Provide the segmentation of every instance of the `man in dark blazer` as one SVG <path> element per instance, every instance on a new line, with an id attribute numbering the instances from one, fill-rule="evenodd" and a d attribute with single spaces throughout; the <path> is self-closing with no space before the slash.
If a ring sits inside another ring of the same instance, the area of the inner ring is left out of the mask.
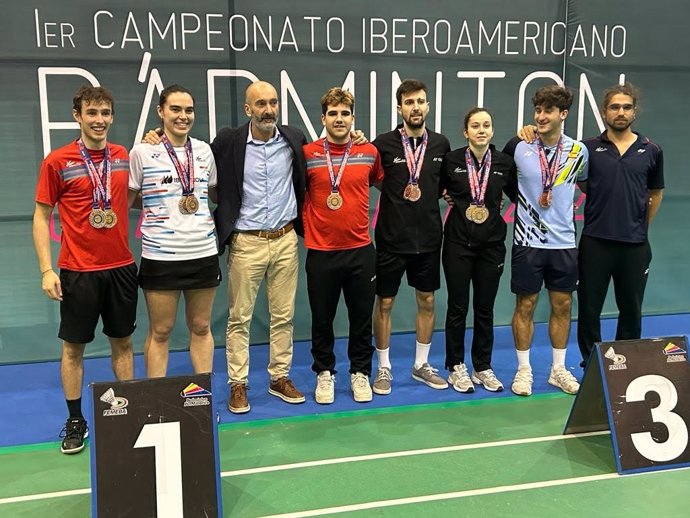
<path id="1" fill-rule="evenodd" d="M 238 128 L 222 128 L 211 145 L 218 169 L 218 205 L 214 215 L 221 252 L 229 244 L 228 269 L 229 315 L 226 336 L 226 353 L 230 391 L 228 409 L 234 413 L 244 413 L 250 410 L 247 394 L 247 381 L 249 369 L 249 330 L 258 289 L 265 278 L 270 316 L 270 357 L 268 369 L 271 379 L 268 392 L 289 403 L 303 403 L 305 398 L 288 377 L 293 355 L 293 321 L 298 273 L 297 233 L 302 233 L 301 216 L 305 190 L 306 167 L 302 147 L 306 142 L 304 134 L 295 127 L 278 125 L 279 104 L 277 92 L 271 84 L 259 80 L 247 87 L 244 108 L 250 122 Z"/>

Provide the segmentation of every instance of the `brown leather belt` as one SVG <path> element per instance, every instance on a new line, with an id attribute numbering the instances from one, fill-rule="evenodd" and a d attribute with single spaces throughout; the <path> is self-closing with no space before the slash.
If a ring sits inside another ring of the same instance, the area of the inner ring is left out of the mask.
<path id="1" fill-rule="evenodd" d="M 275 239 L 283 236 L 293 230 L 294 226 L 293 222 L 291 222 L 279 229 L 274 231 L 258 230 L 238 230 L 238 232 L 243 233 L 250 234 L 262 238 L 271 239 Z"/>

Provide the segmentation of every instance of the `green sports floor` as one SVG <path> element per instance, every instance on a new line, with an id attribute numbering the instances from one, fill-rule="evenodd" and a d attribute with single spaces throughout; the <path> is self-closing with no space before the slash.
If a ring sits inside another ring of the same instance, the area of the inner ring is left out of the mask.
<path id="1" fill-rule="evenodd" d="M 527 398 L 509 397 L 321 414 L 219 425 L 221 480 L 224 516 L 243 517 L 276 516 L 286 517 L 340 515 L 368 517 L 414 517 L 435 516 L 472 517 L 690 517 L 690 468 L 624 476 L 617 475 L 610 436 L 606 431 L 570 437 L 561 435 L 573 398 L 556 392 Z M 89 452 L 72 457 L 61 456 L 57 443 L 0 448 L 0 518 L 85 518 L 90 516 Z"/>

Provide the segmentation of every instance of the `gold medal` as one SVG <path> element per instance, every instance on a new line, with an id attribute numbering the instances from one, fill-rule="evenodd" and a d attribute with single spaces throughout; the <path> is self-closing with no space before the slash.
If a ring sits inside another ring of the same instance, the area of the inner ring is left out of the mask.
<path id="1" fill-rule="evenodd" d="M 473 212 L 473 221 L 478 224 L 482 224 L 488 219 L 489 215 L 489 210 L 484 206 L 476 206 Z"/>
<path id="2" fill-rule="evenodd" d="M 539 198 L 539 205 L 543 208 L 548 208 L 551 206 L 552 200 L 552 192 L 553 191 L 549 190 L 547 191 L 542 193 Z"/>
<path id="3" fill-rule="evenodd" d="M 198 211 L 199 207 L 199 201 L 197 197 L 193 194 L 185 196 L 185 208 L 188 214 L 194 214 Z"/>
<path id="4" fill-rule="evenodd" d="M 104 227 L 107 228 L 113 228 L 117 223 L 117 216 L 114 210 L 110 209 L 106 209 L 104 212 Z"/>
<path id="5" fill-rule="evenodd" d="M 413 202 L 415 202 L 419 200 L 421 196 L 421 190 L 417 184 L 408 184 L 405 189 L 403 195 L 406 200 Z"/>
<path id="6" fill-rule="evenodd" d="M 472 204 L 470 204 L 467 208 L 465 214 L 466 218 L 471 221 L 474 221 L 474 212 L 477 207 L 476 205 Z"/>
<path id="7" fill-rule="evenodd" d="M 98 208 L 94 208 L 91 212 L 89 216 L 89 222 L 93 228 L 104 228 L 106 219 L 105 213 L 102 209 Z"/>
<path id="8" fill-rule="evenodd" d="M 341 208 L 343 204 L 343 199 L 339 192 L 331 192 L 326 201 L 328 208 L 332 210 L 337 210 Z"/>
<path id="9" fill-rule="evenodd" d="M 178 206 L 178 208 L 181 214 L 185 214 L 186 215 L 190 213 L 187 211 L 186 202 L 186 196 L 184 196 L 179 199 Z"/>

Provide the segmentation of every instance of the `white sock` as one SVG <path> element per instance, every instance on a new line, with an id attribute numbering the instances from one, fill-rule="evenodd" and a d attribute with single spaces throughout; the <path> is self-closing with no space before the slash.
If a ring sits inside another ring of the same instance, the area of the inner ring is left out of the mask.
<path id="1" fill-rule="evenodd" d="M 416 341 L 416 346 L 414 368 L 416 369 L 420 368 L 424 363 L 428 363 L 428 357 L 430 349 L 431 343 L 425 344 L 421 343 L 418 341 Z"/>
<path id="2" fill-rule="evenodd" d="M 565 367 L 566 349 L 562 349 L 552 348 L 553 362 L 553 367 L 561 367 L 559 366 Z"/>
<path id="3" fill-rule="evenodd" d="M 523 367 L 531 369 L 530 361 L 529 358 L 530 354 L 530 350 L 522 351 L 516 349 L 518 364 L 518 368 L 523 368 Z"/>
<path id="4" fill-rule="evenodd" d="M 391 366 L 389 358 L 389 347 L 385 349 L 376 349 L 378 360 L 378 367 L 381 368 L 385 367 L 391 370 Z"/>

